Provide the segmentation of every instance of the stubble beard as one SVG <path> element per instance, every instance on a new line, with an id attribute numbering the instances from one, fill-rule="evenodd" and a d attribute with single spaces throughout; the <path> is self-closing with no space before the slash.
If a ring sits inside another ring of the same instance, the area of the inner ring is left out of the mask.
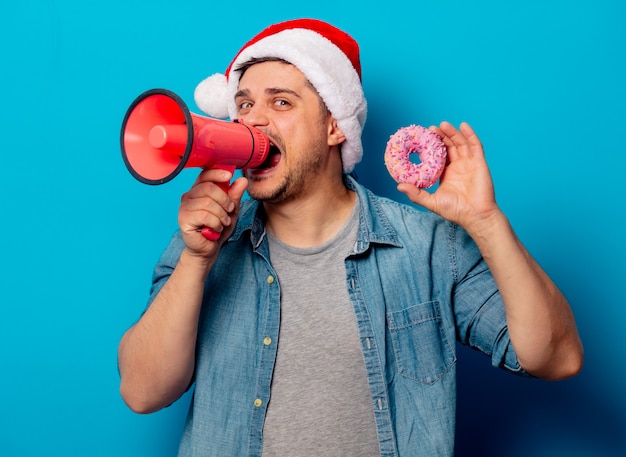
<path id="1" fill-rule="evenodd" d="M 254 188 L 248 190 L 250 197 L 261 202 L 274 203 L 282 203 L 293 200 L 306 193 L 314 182 L 312 178 L 318 174 L 322 163 L 320 154 L 316 150 L 314 156 L 307 156 L 293 165 L 291 170 L 274 186 L 264 191 L 254 189 Z M 254 179 L 260 182 L 271 178 L 259 177 Z"/>
<path id="2" fill-rule="evenodd" d="M 314 140 L 309 148 L 307 153 L 301 155 L 298 161 L 292 164 L 287 172 L 275 186 L 264 191 L 258 190 L 253 187 L 248 189 L 250 197 L 260 202 L 273 203 L 282 203 L 294 200 L 310 191 L 315 184 L 315 177 L 319 174 L 322 167 L 322 154 L 327 146 L 325 137 Z M 256 181 L 260 182 L 273 178 L 266 178 L 261 176 L 253 178 Z M 285 151 L 284 147 L 281 151 Z"/>

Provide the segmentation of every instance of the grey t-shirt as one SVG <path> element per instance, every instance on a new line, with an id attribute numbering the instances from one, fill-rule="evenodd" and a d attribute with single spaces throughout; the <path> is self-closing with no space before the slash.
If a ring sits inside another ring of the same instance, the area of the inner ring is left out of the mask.
<path id="1" fill-rule="evenodd" d="M 334 238 L 322 245 L 310 248 L 298 248 L 287 245 L 268 234 L 271 260 L 277 274 L 281 292 L 281 322 L 276 363 L 263 433 L 263 457 L 297 456 L 302 457 L 336 456 L 347 457 L 361 457 L 380 456 L 372 404 L 355 316 L 347 291 L 344 259 L 351 252 L 357 237 L 358 200 L 348 221 Z"/>

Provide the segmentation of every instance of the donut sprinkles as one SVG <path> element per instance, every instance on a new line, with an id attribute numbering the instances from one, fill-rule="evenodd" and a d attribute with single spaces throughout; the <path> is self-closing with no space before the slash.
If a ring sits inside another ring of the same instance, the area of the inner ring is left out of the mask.
<path id="1" fill-rule="evenodd" d="M 421 188 L 429 188 L 439 179 L 446 165 L 447 148 L 438 134 L 421 126 L 411 125 L 400 129 L 390 137 L 385 150 L 384 159 L 387 169 L 394 180 L 399 183 L 409 183 Z M 411 163 L 409 156 L 413 153 L 418 154 L 421 163 Z"/>

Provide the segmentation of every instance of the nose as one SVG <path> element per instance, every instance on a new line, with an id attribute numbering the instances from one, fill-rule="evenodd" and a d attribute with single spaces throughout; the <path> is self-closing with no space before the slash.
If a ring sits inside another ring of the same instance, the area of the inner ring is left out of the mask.
<path id="1" fill-rule="evenodd" d="M 255 104 L 249 108 L 243 113 L 239 113 L 239 122 L 248 125 L 255 127 L 263 126 L 267 126 L 269 123 L 269 118 L 267 115 L 267 110 L 263 108 L 260 104 Z"/>

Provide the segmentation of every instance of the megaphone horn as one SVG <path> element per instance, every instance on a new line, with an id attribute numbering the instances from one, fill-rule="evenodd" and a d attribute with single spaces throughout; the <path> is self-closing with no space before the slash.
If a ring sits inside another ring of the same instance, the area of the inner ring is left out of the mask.
<path id="1" fill-rule="evenodd" d="M 179 174 L 182 169 L 190 167 L 221 168 L 234 172 L 235 168 L 253 168 L 263 164 L 269 152 L 270 143 L 267 137 L 258 129 L 241 123 L 218 120 L 197 115 L 190 112 L 181 98 L 172 92 L 164 89 L 153 89 L 145 92 L 135 99 L 127 111 L 123 121 L 120 140 L 123 159 L 127 168 L 136 179 L 146 184 L 155 185 L 166 183 Z M 205 227 L 199 229 L 204 237 L 215 242 L 220 234 Z M 229 183 L 223 183 L 222 188 L 227 191 Z"/>
<path id="2" fill-rule="evenodd" d="M 256 128 L 240 123 L 214 119 L 191 113 L 182 99 L 173 92 L 163 89 L 153 89 L 143 93 L 132 102 L 124 118 L 121 131 L 121 145 L 122 155 L 127 168 L 136 179 L 146 184 L 155 185 L 166 183 L 179 174 L 182 169 L 191 167 L 212 168 L 216 167 L 228 169 L 257 167 L 266 159 L 270 146 L 268 138 Z"/>

